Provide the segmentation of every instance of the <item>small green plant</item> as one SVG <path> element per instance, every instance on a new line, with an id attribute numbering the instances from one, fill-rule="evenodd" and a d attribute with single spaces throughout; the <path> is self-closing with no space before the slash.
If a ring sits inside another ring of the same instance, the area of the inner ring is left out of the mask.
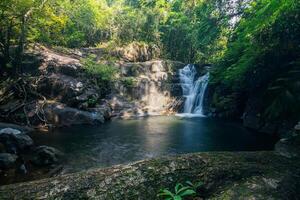
<path id="1" fill-rule="evenodd" d="M 136 82 L 135 78 L 131 77 L 123 77 L 121 81 L 122 81 L 122 83 L 125 87 L 130 88 L 135 86 L 137 81 Z"/>
<path id="2" fill-rule="evenodd" d="M 116 79 L 116 75 L 118 71 L 116 67 L 103 64 L 99 63 L 95 61 L 95 55 L 91 55 L 86 58 L 81 60 L 82 65 L 85 70 L 85 72 L 89 75 L 91 80 L 93 80 L 95 84 L 99 87 L 102 96 L 108 93 L 109 93 L 113 83 Z"/>
<path id="3" fill-rule="evenodd" d="M 89 98 L 87 102 L 89 107 L 94 107 L 97 103 L 97 98 L 93 97 Z"/>
<path id="4" fill-rule="evenodd" d="M 177 183 L 175 187 L 175 189 L 174 193 L 167 189 L 163 189 L 159 192 L 158 196 L 161 197 L 163 197 L 164 200 L 181 200 L 185 197 L 195 195 L 196 193 L 196 192 L 194 188 L 190 186 L 185 186 L 180 183 Z"/>
<path id="5" fill-rule="evenodd" d="M 202 182 L 193 183 L 190 181 L 186 181 L 187 186 L 188 186 L 195 191 L 198 191 L 196 190 L 204 185 L 204 183 Z"/>
<path id="6" fill-rule="evenodd" d="M 97 63 L 95 60 L 95 55 L 90 55 L 86 58 L 81 60 L 83 67 L 86 71 L 88 74 L 96 76 L 100 79 L 104 81 L 113 81 L 117 72 L 117 70 L 115 67 L 106 65 L 104 64 Z"/>

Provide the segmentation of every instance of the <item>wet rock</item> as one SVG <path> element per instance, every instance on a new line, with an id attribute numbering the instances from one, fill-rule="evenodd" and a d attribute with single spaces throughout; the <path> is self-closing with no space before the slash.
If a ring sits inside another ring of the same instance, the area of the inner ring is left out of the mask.
<path id="1" fill-rule="evenodd" d="M 296 133 L 300 134 L 300 120 L 297 125 L 296 124 L 294 128 Z"/>
<path id="2" fill-rule="evenodd" d="M 20 164 L 20 166 L 18 168 L 17 172 L 20 174 L 27 174 L 28 172 L 26 167 L 24 163 Z"/>
<path id="3" fill-rule="evenodd" d="M 297 126 L 296 124 L 295 128 L 290 137 L 281 139 L 281 140 L 276 143 L 275 147 L 275 151 L 279 154 L 288 158 L 292 158 L 299 157 L 300 155 L 300 135 L 297 131 Z"/>
<path id="4" fill-rule="evenodd" d="M 5 128 L 5 129 L 0 130 L 0 142 L 4 147 L 6 152 L 12 153 L 16 153 L 16 152 L 28 149 L 32 146 L 33 146 L 33 140 L 27 135 L 23 133 L 22 133 L 18 130 L 9 128 Z"/>
<path id="5" fill-rule="evenodd" d="M 45 108 L 45 114 L 48 122 L 56 126 L 66 126 L 78 124 L 91 124 L 104 123 L 104 116 L 100 113 L 84 111 L 74 108 L 69 107 L 64 104 L 58 103 L 53 103 L 51 104 L 47 104 Z"/>
<path id="6" fill-rule="evenodd" d="M 103 103 L 105 104 L 99 105 L 95 108 L 92 108 L 88 109 L 88 111 L 93 113 L 97 113 L 101 114 L 104 118 L 106 120 L 107 120 L 111 119 L 112 115 L 112 111 L 111 106 L 107 103 Z"/>
<path id="7" fill-rule="evenodd" d="M 28 127 L 26 126 L 22 126 L 15 124 L 10 123 L 6 123 L 0 122 L 0 129 L 9 128 L 16 129 L 22 132 L 23 133 L 28 133 L 33 131 L 33 128 Z"/>
<path id="8" fill-rule="evenodd" d="M 11 168 L 15 166 L 17 160 L 17 156 L 13 154 L 5 153 L 0 153 L 0 169 L 5 169 L 3 170 Z"/>
<path id="9" fill-rule="evenodd" d="M 59 163 L 61 160 L 63 156 L 62 152 L 52 147 L 46 146 L 40 146 L 35 149 L 35 153 L 34 157 L 32 161 L 35 165 L 42 166 L 46 166 Z"/>
<path id="10" fill-rule="evenodd" d="M 18 129 L 9 128 L 5 128 L 0 130 L 0 134 L 4 134 L 2 133 L 7 134 L 21 134 L 21 131 L 17 130 Z"/>

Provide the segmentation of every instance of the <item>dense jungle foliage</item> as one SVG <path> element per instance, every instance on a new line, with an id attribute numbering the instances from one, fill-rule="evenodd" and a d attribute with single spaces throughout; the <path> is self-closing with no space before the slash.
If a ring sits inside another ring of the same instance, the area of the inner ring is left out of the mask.
<path id="1" fill-rule="evenodd" d="M 236 109 L 229 106 L 243 107 L 247 98 L 253 93 L 260 93 L 264 100 L 261 112 L 269 118 L 298 117 L 300 97 L 299 87 L 300 37 L 300 4 L 298 0 L 158 0 L 1 0 L 0 5 L 0 44 L 1 70 L 10 69 L 21 71 L 22 56 L 27 44 L 35 42 L 53 46 L 60 46 L 72 48 L 89 47 L 99 47 L 112 48 L 130 43 L 134 41 L 156 45 L 162 50 L 162 57 L 189 63 L 207 63 L 215 65 L 211 82 L 216 90 L 212 104 L 217 109 L 231 112 Z"/>
<path id="2" fill-rule="evenodd" d="M 243 11 L 247 6 L 247 0 L 236 0 L 232 1 L 216 0 L 99 0 L 5 0 L 0 2 L 1 16 L 1 27 L 0 34 L 2 51 L 3 57 L 7 58 L 6 63 L 10 62 L 7 50 L 9 46 L 19 45 L 26 42 L 38 42 L 50 45 L 64 46 L 72 48 L 76 47 L 105 46 L 120 46 L 135 41 L 150 43 L 155 44 L 163 50 L 165 57 L 186 62 L 191 62 L 210 61 L 221 56 L 225 49 L 230 33 L 236 24 L 238 18 L 243 15 Z"/>
<path id="3" fill-rule="evenodd" d="M 215 98 L 213 103 L 217 104 L 223 101 L 230 105 L 242 106 L 243 100 L 249 98 L 249 96 L 259 96 L 261 109 L 260 111 L 263 116 L 268 119 L 299 119 L 300 86 L 300 5 L 299 1 L 266 1 L 253 1 L 247 9 L 245 9 L 244 14 L 237 27 L 232 33 L 227 46 L 223 57 L 217 61 L 213 76 L 213 83 L 221 86 L 215 94 Z M 221 104 L 220 107 L 225 108 Z"/>

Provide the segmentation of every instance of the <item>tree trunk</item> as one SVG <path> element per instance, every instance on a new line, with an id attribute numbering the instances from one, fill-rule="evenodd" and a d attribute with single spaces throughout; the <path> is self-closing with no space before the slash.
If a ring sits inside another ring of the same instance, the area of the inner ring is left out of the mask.
<path id="1" fill-rule="evenodd" d="M 21 23 L 21 31 L 19 39 L 19 42 L 16 54 L 16 63 L 15 61 L 16 67 L 16 71 L 22 74 L 23 70 L 22 69 L 22 65 L 24 50 L 24 46 L 25 46 L 27 30 L 26 29 L 27 18 L 25 14 L 22 18 Z"/>
<path id="2" fill-rule="evenodd" d="M 223 199 L 224 191 L 227 196 L 240 190 L 235 189 L 228 194 L 226 193 L 231 187 L 242 186 L 253 179 L 258 181 L 253 183 L 253 187 L 242 188 L 241 195 L 247 199 L 252 199 L 250 195 L 264 195 L 263 198 L 254 198 L 257 199 L 269 199 L 270 195 L 274 199 L 280 199 L 285 193 L 278 189 L 282 185 L 281 183 L 286 174 L 292 170 L 298 170 L 299 161 L 290 159 L 277 155 L 272 152 L 227 152 L 221 153 L 212 152 L 206 153 L 189 154 L 176 157 L 169 157 L 150 160 L 146 160 L 127 165 L 121 165 L 110 168 L 102 169 L 97 169 L 71 174 L 64 175 L 52 178 L 30 182 L 4 186 L 0 187 L 0 199 L 106 199 L 157 199 L 156 195 L 161 188 L 169 188 L 173 190 L 176 183 L 183 183 L 188 180 L 193 182 L 202 181 L 206 188 L 203 193 L 206 197 Z M 266 184 L 261 184 L 265 181 L 271 180 L 278 185 L 270 187 Z M 261 188 L 268 188 L 268 193 Z M 251 191 L 258 187 L 259 191 Z M 296 179 L 291 179 L 293 185 Z M 241 199 L 232 197 L 231 199 Z"/>
<path id="3" fill-rule="evenodd" d="M 13 23 L 14 22 L 10 21 L 7 26 L 5 32 L 4 30 L 0 30 L 4 33 L 2 34 L 1 35 L 1 40 L 2 46 L 1 50 L 3 58 L 1 60 L 0 67 L 4 68 L 2 69 L 0 69 L 0 75 L 2 70 L 4 71 L 7 66 L 7 64 L 11 62 L 10 50 L 11 42 L 12 33 Z M 3 29 L 5 29 L 4 26 Z"/>

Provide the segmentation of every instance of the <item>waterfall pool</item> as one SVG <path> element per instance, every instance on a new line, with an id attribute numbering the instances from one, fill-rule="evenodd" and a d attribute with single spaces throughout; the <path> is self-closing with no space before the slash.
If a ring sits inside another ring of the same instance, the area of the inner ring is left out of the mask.
<path id="1" fill-rule="evenodd" d="M 65 153 L 66 157 L 64 165 L 66 172 L 73 172 L 95 167 L 106 167 L 118 164 L 122 164 L 144 159 L 162 156 L 205 151 L 244 151 L 273 150 L 276 139 L 268 135 L 260 134 L 247 130 L 239 123 L 232 122 L 208 118 L 185 118 L 174 116 L 158 116 L 131 120 L 114 120 L 98 126 L 74 126 L 66 128 L 56 129 L 52 132 L 48 133 L 34 133 L 31 135 L 36 144 L 53 146 Z"/>

